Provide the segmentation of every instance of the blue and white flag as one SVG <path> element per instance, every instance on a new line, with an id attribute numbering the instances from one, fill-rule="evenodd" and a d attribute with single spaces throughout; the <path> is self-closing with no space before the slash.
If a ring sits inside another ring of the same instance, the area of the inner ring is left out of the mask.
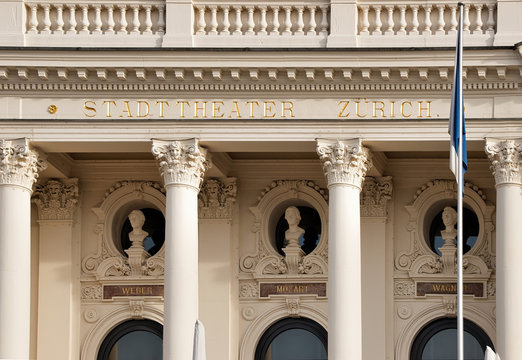
<path id="1" fill-rule="evenodd" d="M 450 145 L 450 168 L 457 180 L 457 185 L 459 181 L 459 172 L 465 173 L 467 169 L 467 156 L 465 131 L 464 108 L 462 85 L 462 30 L 460 16 L 458 29 L 457 40 L 455 63 L 453 88 L 450 118 L 449 125 L 449 132 L 451 140 Z M 462 140 L 462 159 L 459 160 L 458 152 L 459 142 Z M 462 127 L 462 139 L 459 138 L 459 128 Z M 461 184 L 462 189 L 464 184 Z"/>

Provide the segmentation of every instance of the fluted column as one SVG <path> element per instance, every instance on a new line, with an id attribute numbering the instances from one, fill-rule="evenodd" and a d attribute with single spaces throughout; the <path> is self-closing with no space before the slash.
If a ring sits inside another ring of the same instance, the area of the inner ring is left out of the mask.
<path id="1" fill-rule="evenodd" d="M 10 140 L 0 140 L 0 359 L 29 359 L 30 340 L 31 258 L 30 219 L 31 211 L 30 199 L 33 186 L 38 176 L 38 172 L 45 167 L 43 161 L 39 160 L 37 152 L 30 149 L 27 139 Z"/>
<path id="2" fill-rule="evenodd" d="M 520 238 L 522 231 L 522 223 L 520 217 L 522 213 L 522 174 L 521 170 L 522 154 L 522 139 L 510 140 L 487 139 L 485 149 L 491 162 L 491 170 L 494 175 L 497 193 L 496 220 L 496 285 L 497 351 L 502 359 L 516 359 L 520 357 L 520 340 L 522 336 L 522 309 L 519 302 L 522 297 L 522 262 L 520 257 L 522 253 L 522 242 Z"/>
<path id="3" fill-rule="evenodd" d="M 161 174 L 164 181 L 166 192 L 166 228 L 165 251 L 165 282 L 163 359 L 167 360 L 180 359 L 192 359 L 195 322 L 198 318 L 198 194 L 208 163 L 206 159 L 206 150 L 200 147 L 197 139 L 179 141 L 167 141 L 153 140 L 152 152 L 158 161 Z"/>
<path id="4" fill-rule="evenodd" d="M 75 276 L 74 273 L 75 269 L 73 265 L 78 263 L 79 259 L 75 258 L 73 250 L 73 216 L 78 200 L 78 179 L 51 179 L 47 183 L 36 187 L 33 197 L 33 202 L 37 205 L 38 211 L 39 235 L 38 309 L 37 359 L 69 360 L 75 357 L 73 349 L 74 341 L 74 336 L 76 332 L 74 316 L 79 311 L 75 307 L 75 300 L 73 290 Z"/>
<path id="5" fill-rule="evenodd" d="M 361 186 L 367 171 L 371 166 L 370 153 L 368 149 L 362 146 L 360 139 L 351 139 L 342 141 L 318 140 L 317 149 L 327 180 L 329 192 L 329 250 L 328 259 L 329 289 L 328 354 L 329 360 L 362 359 L 362 354 L 361 253 L 360 200 Z"/>

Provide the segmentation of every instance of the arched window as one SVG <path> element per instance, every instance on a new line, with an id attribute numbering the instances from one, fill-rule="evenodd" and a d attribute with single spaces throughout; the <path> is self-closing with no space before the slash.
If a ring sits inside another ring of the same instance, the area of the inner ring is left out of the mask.
<path id="1" fill-rule="evenodd" d="M 327 332 L 321 325 L 311 320 L 303 318 L 287 318 L 277 322 L 267 329 L 261 338 L 257 346 L 255 356 L 255 360 L 327 360 Z"/>
<path id="2" fill-rule="evenodd" d="M 98 353 L 97 360 L 140 360 L 144 359 L 151 360 L 162 360 L 163 330 L 163 326 L 160 324 L 151 320 L 130 320 L 119 325 L 108 334 L 101 345 Z"/>
<path id="3" fill-rule="evenodd" d="M 457 322 L 455 318 L 444 318 L 432 322 L 423 328 L 417 336 L 412 346 L 410 360 L 457 360 Z M 484 360 L 486 346 L 494 348 L 492 343 L 488 336 L 479 326 L 468 320 L 464 320 L 464 356 L 466 360 Z"/>

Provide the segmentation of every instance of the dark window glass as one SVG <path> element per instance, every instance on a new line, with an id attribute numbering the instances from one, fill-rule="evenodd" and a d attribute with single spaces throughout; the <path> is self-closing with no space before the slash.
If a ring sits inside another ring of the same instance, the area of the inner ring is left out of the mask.
<path id="1" fill-rule="evenodd" d="M 325 329 L 314 321 L 303 318 L 298 319 L 288 318 L 277 322 L 268 329 L 261 338 L 256 349 L 255 360 L 327 360 L 327 333 Z"/>
<path id="2" fill-rule="evenodd" d="M 163 329 L 162 325 L 150 320 L 131 320 L 119 325 L 108 334 L 100 347 L 97 360 L 162 360 L 162 347 L 163 343 L 162 338 Z"/>
<path id="3" fill-rule="evenodd" d="M 457 324 L 456 319 L 445 318 L 437 320 L 424 327 L 414 341 L 411 352 L 410 360 L 457 360 Z M 492 342 L 482 329 L 471 321 L 464 320 L 464 358 L 467 360 L 484 360 L 486 346 L 493 348 Z"/>
<path id="4" fill-rule="evenodd" d="M 479 224 L 478 219 L 474 212 L 466 208 L 463 208 L 463 242 L 464 244 L 463 253 L 467 253 L 474 245 L 478 239 L 479 229 Z M 440 211 L 434 218 L 431 224 L 429 232 L 429 244 L 431 249 L 440 256 L 442 255 L 439 249 L 445 243 L 440 232 L 446 228 L 443 222 L 442 215 L 443 211 Z"/>
<path id="5" fill-rule="evenodd" d="M 298 226 L 305 230 L 305 233 L 298 239 L 302 250 L 307 254 L 313 251 L 319 243 L 321 236 L 321 220 L 318 212 L 314 208 L 303 206 L 297 206 L 301 219 Z M 284 212 L 283 214 L 279 219 L 276 226 L 276 246 L 279 253 L 284 256 L 285 254 L 282 249 L 286 246 L 285 233 L 289 228 L 288 224 L 285 218 Z"/>
<path id="6" fill-rule="evenodd" d="M 146 219 L 142 229 L 148 233 L 148 236 L 144 239 L 143 244 L 145 249 L 151 256 L 156 254 L 160 250 L 164 243 L 165 239 L 165 219 L 161 211 L 150 208 L 143 208 L 145 209 L 140 209 L 143 213 Z M 121 233 L 121 241 L 122 249 L 125 250 L 129 248 L 132 244 L 129 238 L 129 233 L 133 230 L 128 217 L 123 226 Z"/>

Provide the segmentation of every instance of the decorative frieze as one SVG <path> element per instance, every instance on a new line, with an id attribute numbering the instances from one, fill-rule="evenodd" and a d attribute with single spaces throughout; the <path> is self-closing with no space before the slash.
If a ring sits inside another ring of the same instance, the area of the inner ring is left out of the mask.
<path id="1" fill-rule="evenodd" d="M 346 184 L 361 188 L 362 183 L 368 170 L 372 166 L 370 150 L 363 146 L 360 139 L 342 140 L 317 140 L 317 152 L 321 160 L 327 181 L 329 186 L 336 184 Z"/>
<path id="2" fill-rule="evenodd" d="M 206 158 L 207 150 L 200 147 L 198 139 L 188 139 L 190 140 L 169 141 L 153 140 L 152 153 L 158 161 L 161 174 L 163 176 L 165 187 L 172 185 L 187 185 L 199 189 L 201 185 L 205 171 L 210 167 L 210 163 Z"/>
<path id="3" fill-rule="evenodd" d="M 200 219 L 222 219 L 231 220 L 233 205 L 236 202 L 237 188 L 236 178 L 217 179 L 213 178 L 204 181 L 198 196 L 199 200 L 199 206 L 198 213 Z"/>
<path id="4" fill-rule="evenodd" d="M 495 178 L 496 185 L 498 186 L 504 184 L 522 184 L 522 174 L 520 170 L 520 165 L 522 161 L 522 139 L 505 140 L 487 139 L 486 142 L 485 150 L 491 162 L 490 168 Z"/>
<path id="5" fill-rule="evenodd" d="M 39 172 L 45 169 L 47 165 L 40 157 L 37 151 L 30 148 L 28 139 L 7 140 L 0 140 L 0 185 L 16 185 L 21 186 L 31 191 L 34 184 L 39 176 Z"/>
<path id="6" fill-rule="evenodd" d="M 97 300 L 102 298 L 102 286 L 100 285 L 86 285 L 81 287 L 81 299 L 86 300 Z"/>
<path id="7" fill-rule="evenodd" d="M 365 178 L 360 197 L 361 213 L 361 217 L 387 217 L 387 203 L 389 199 L 391 199 L 393 187 L 392 182 L 392 178 L 388 176 L 380 178 L 370 177 Z"/>
<path id="8" fill-rule="evenodd" d="M 37 205 L 39 217 L 39 220 L 72 220 L 74 210 L 78 201 L 78 179 L 72 178 L 74 179 L 51 179 L 44 185 L 38 185 L 34 192 L 32 201 Z"/>

